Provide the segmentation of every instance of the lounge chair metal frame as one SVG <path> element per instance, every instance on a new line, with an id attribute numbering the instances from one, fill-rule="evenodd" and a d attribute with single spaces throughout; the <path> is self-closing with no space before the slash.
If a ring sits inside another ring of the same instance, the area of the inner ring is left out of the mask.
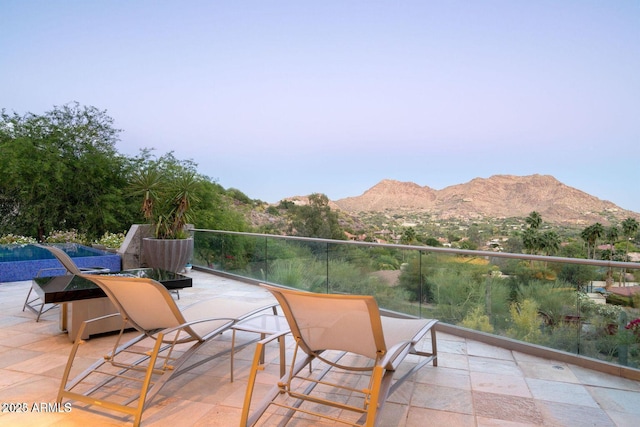
<path id="1" fill-rule="evenodd" d="M 45 268 L 38 271 L 36 277 L 40 277 L 44 271 L 57 270 L 63 270 L 65 274 L 95 274 L 108 273 L 111 271 L 107 268 L 98 267 L 82 268 L 78 267 L 68 255 L 59 247 L 37 244 L 33 245 L 45 249 L 52 253 L 62 266 L 62 267 Z M 58 304 L 47 304 L 41 301 L 40 296 L 30 299 L 34 287 L 30 287 L 27 296 L 23 305 L 22 311 L 29 310 L 36 314 L 36 322 L 39 322 L 41 315 L 58 306 Z"/>
<path id="2" fill-rule="evenodd" d="M 84 322 L 79 330 L 64 371 L 56 401 L 60 404 L 65 398 L 124 413 L 133 416 L 133 426 L 139 426 L 143 412 L 167 381 L 230 351 L 229 349 L 186 365 L 187 361 L 200 347 L 229 329 L 236 323 L 269 308 L 275 313 L 277 304 L 267 304 L 219 298 L 198 302 L 180 310 L 166 288 L 161 284 L 150 279 L 119 276 L 81 275 L 86 279 L 92 281 L 102 288 L 119 312 Z M 85 342 L 81 339 L 87 324 L 113 316 L 122 316 L 122 327 L 111 351 L 69 382 L 69 377 L 80 345 Z M 125 331 L 133 327 L 142 334 L 121 345 Z M 132 384 L 139 390 L 116 400 L 118 390 L 127 388 Z M 150 345 L 143 343 L 146 339 L 152 340 Z M 236 349 L 251 343 L 247 342 Z M 190 346 L 183 350 L 182 345 Z"/>
<path id="3" fill-rule="evenodd" d="M 253 426 L 272 404 L 289 410 L 280 425 L 286 424 L 296 411 L 350 425 L 375 426 L 379 424 L 382 407 L 389 396 L 409 377 L 428 363 L 437 366 L 436 319 L 405 319 L 382 317 L 375 299 L 371 296 L 338 295 L 318 294 L 263 285 L 276 297 L 289 323 L 296 345 L 289 372 L 263 398 L 252 414 L 250 410 L 257 373 L 261 369 L 259 357 L 265 344 L 274 338 L 269 336 L 257 344 L 245 397 L 240 426 Z M 362 395 L 363 404 L 358 406 L 310 394 L 318 384 Z M 324 380 L 325 375 L 337 369 L 352 373 L 369 374 L 369 383 L 367 387 L 359 388 Z M 330 406 L 345 411 L 355 413 L 356 419 L 339 418 L 301 407 L 305 402 Z M 399 378 L 394 379 L 395 371 L 409 353 L 423 358 L 418 363 Z M 416 346 L 429 331 L 431 335 L 431 352 L 418 350 Z M 315 359 L 325 363 L 327 367 L 319 373 L 312 374 L 311 364 Z M 356 365 L 353 358 L 344 363 L 340 360 L 346 355 L 364 356 L 367 363 Z M 278 399 L 279 395 L 287 395 L 296 402 L 287 404 L 291 399 Z M 299 375 L 308 365 L 310 374 L 306 376 Z M 298 350 L 302 351 L 303 358 L 296 362 Z M 310 383 L 303 391 L 299 391 L 303 383 Z"/>

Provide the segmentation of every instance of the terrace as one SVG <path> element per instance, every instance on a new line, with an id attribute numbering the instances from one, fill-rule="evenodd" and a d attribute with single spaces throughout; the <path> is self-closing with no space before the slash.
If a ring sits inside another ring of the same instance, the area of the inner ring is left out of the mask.
<path id="1" fill-rule="evenodd" d="M 640 415 L 640 382 L 623 377 L 615 367 L 589 369 L 589 360 L 569 359 L 559 352 L 557 358 L 530 354 L 541 354 L 535 346 L 514 348 L 488 344 L 482 335 L 457 334 L 455 329 L 445 327 L 438 334 L 438 367 L 427 366 L 398 390 L 385 405 L 383 426 L 424 426 L 427 419 L 433 425 L 461 426 L 532 425 L 574 426 L 578 425 L 635 426 Z M 82 408 L 75 402 L 69 412 L 36 412 L 40 405 L 55 402 L 61 375 L 71 347 L 68 337 L 58 329 L 58 310 L 50 311 L 36 324 L 31 313 L 20 310 L 31 281 L 3 283 L 0 287 L 0 398 L 3 403 L 27 403 L 27 413 L 0 413 L 0 425 L 73 426 L 130 425 L 130 419 Z M 226 426 L 238 424 L 245 390 L 249 364 L 254 352 L 249 348 L 235 354 L 235 382 L 230 382 L 229 358 L 225 356 L 209 362 L 169 383 L 143 415 L 143 426 L 165 425 Z M 195 286 L 183 290 L 178 304 L 182 306 L 210 296 L 221 295 L 234 298 L 271 299 L 270 293 L 246 282 L 194 269 L 190 274 Z M 114 336 L 92 337 L 81 349 L 88 364 L 110 349 Z M 277 345 L 269 345 L 265 369 L 258 377 L 259 382 L 277 377 L 279 371 Z M 226 333 L 202 350 L 211 354 L 230 346 L 230 334 Z M 303 418 L 290 425 L 334 425 L 317 419 Z M 278 417 L 263 418 L 262 425 L 277 425 Z M 237 333 L 240 340 L 254 340 L 255 334 Z M 287 347 L 292 352 L 293 341 L 288 338 Z"/>

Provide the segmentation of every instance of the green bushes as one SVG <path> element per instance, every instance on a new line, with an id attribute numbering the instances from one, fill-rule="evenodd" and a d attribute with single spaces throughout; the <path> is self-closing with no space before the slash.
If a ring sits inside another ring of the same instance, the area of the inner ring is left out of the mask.
<path id="1" fill-rule="evenodd" d="M 87 238 L 85 234 L 81 233 L 74 229 L 69 230 L 55 230 L 50 233 L 45 237 L 44 242 L 49 243 L 73 243 L 86 244 Z"/>
<path id="2" fill-rule="evenodd" d="M 607 295 L 606 300 L 607 304 L 629 307 L 635 307 L 634 303 L 634 299 L 629 296 L 618 295 L 612 293 Z"/>
<path id="3" fill-rule="evenodd" d="M 103 246 L 107 248 L 116 248 L 116 249 L 120 247 L 124 241 L 126 237 L 124 233 L 115 233 L 107 232 L 94 242 L 95 244 Z"/>
<path id="4" fill-rule="evenodd" d="M 461 325 L 468 328 L 484 332 L 490 333 L 494 333 L 494 327 L 491 325 L 489 316 L 485 314 L 485 308 L 482 306 L 477 306 L 468 313 L 466 317 L 462 320 Z"/>
<path id="5" fill-rule="evenodd" d="M 44 243 L 76 243 L 84 245 L 91 245 L 92 243 L 104 246 L 108 248 L 119 248 L 125 238 L 125 233 L 113 233 L 107 232 L 100 238 L 91 243 L 85 234 L 73 229 L 71 230 L 54 230 L 44 238 Z M 33 244 L 37 243 L 36 238 L 10 234 L 0 236 L 0 244 Z"/>
<path id="6" fill-rule="evenodd" d="M 36 243 L 36 239 L 31 237 L 22 236 L 20 235 L 7 234 L 0 237 L 0 244 L 16 244 L 20 245 Z"/>

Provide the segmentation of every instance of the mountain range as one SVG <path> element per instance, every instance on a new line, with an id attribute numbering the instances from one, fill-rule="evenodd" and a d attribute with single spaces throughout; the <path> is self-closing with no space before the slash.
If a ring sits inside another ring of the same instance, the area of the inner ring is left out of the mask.
<path id="1" fill-rule="evenodd" d="M 496 175 L 486 178 L 476 178 L 466 183 L 451 186 L 438 190 L 412 183 L 385 179 L 358 196 L 345 198 L 333 201 L 331 206 L 354 215 L 367 212 L 382 212 L 401 215 L 412 214 L 427 214 L 434 219 L 458 219 L 467 220 L 492 218 L 526 217 L 533 211 L 537 211 L 545 221 L 561 225 L 577 225 L 584 226 L 599 222 L 605 225 L 619 222 L 629 217 L 640 219 L 640 214 L 621 208 L 610 201 L 602 200 L 575 188 L 565 185 L 552 176 L 535 174 L 526 176 Z"/>

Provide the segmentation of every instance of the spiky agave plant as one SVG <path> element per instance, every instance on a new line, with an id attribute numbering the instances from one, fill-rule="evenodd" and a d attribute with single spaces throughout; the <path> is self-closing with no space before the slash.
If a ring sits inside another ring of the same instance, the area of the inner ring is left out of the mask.
<path id="1" fill-rule="evenodd" d="M 142 195 L 141 211 L 145 219 L 153 226 L 154 236 L 159 239 L 172 239 L 189 237 L 184 227 L 193 220 L 191 211 L 193 204 L 198 202 L 197 191 L 200 181 L 200 177 L 194 171 L 182 169 L 171 169 L 163 171 L 155 167 L 148 167 L 141 170 L 132 177 L 131 186 L 133 195 Z"/>

